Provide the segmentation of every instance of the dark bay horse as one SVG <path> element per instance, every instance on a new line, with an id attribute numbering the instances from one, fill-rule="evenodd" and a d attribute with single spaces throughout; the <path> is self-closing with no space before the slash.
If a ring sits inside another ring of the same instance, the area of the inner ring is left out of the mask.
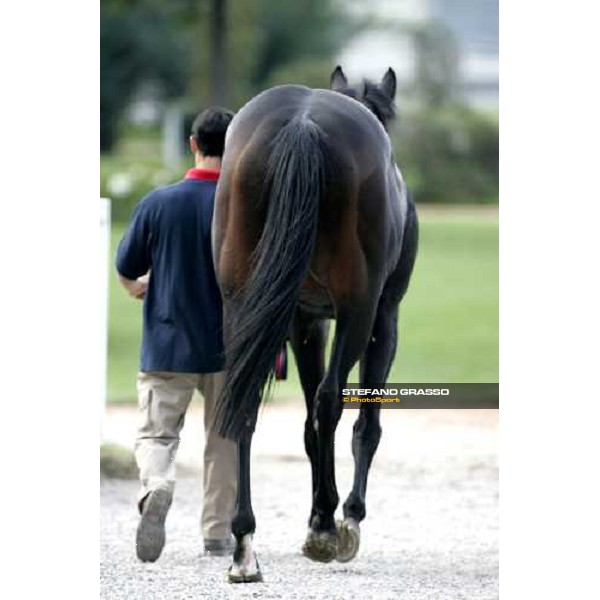
<path id="1" fill-rule="evenodd" d="M 250 448 L 259 405 L 269 386 L 277 353 L 287 338 L 291 340 L 306 401 L 305 446 L 312 467 L 312 506 L 303 554 L 311 559 L 324 562 L 352 560 L 359 547 L 359 523 L 366 516 L 365 499 L 368 471 L 381 435 L 379 404 L 361 407 L 354 429 L 352 447 L 355 464 L 354 485 L 343 507 L 344 520 L 336 525 L 334 514 L 339 501 L 334 472 L 334 435 L 343 407 L 340 393 L 354 364 L 360 359 L 360 381 L 370 389 L 385 382 L 396 351 L 398 306 L 407 289 L 417 251 L 418 226 L 415 209 L 396 163 L 385 125 L 394 116 L 395 74 L 390 68 L 379 85 L 365 81 L 360 88 L 351 88 L 339 66 L 330 78 L 332 91 L 288 85 L 272 88 L 255 97 L 237 113 L 228 131 L 220 181 L 217 189 L 213 227 L 213 247 L 215 266 L 224 301 L 224 331 L 228 376 L 218 409 L 218 426 L 222 434 L 238 442 L 239 460 L 238 499 L 232 529 L 237 543 L 228 579 L 233 582 L 260 581 L 261 575 L 251 541 L 255 528 L 250 489 Z M 326 320 L 337 320 L 329 365 L 325 366 Z"/>

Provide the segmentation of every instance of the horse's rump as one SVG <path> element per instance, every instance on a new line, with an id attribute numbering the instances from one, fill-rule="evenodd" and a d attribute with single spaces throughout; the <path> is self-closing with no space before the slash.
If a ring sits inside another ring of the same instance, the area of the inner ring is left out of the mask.
<path id="1" fill-rule="evenodd" d="M 387 273 L 395 209 L 389 205 L 389 174 L 393 164 L 390 142 L 384 130 L 369 111 L 353 100 L 325 90 L 312 90 L 297 86 L 283 86 L 259 95 L 237 114 L 228 133 L 221 180 L 217 193 L 214 224 L 216 269 L 225 301 L 225 333 L 229 374 L 219 416 L 221 433 L 237 439 L 259 404 L 278 351 L 286 336 L 296 304 L 325 317 L 333 317 L 344 306 L 378 296 Z"/>

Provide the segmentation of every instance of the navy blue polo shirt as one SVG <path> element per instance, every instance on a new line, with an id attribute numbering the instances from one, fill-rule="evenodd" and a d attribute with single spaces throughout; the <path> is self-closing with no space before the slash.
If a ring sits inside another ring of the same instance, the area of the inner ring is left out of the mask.
<path id="1" fill-rule="evenodd" d="M 144 301 L 144 318 L 140 371 L 162 371 L 198 373 L 216 372 L 223 369 L 222 315 L 221 294 L 216 282 L 211 249 L 211 228 L 218 171 L 203 169 L 191 169 L 182 181 L 153 191 L 143 198 L 137 206 L 127 230 L 118 247 L 116 263 L 118 272 L 126 278 L 134 280 L 150 271 L 149 286 Z"/>

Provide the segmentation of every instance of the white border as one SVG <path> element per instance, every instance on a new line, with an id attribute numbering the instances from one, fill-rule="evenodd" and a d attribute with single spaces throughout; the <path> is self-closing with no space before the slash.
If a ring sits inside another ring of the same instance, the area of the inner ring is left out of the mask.
<path id="1" fill-rule="evenodd" d="M 598 40 L 597 20 L 584 2 L 566 3 L 529 2 L 501 3 L 501 66 L 500 75 L 501 137 L 500 171 L 501 179 L 500 241 L 501 257 L 501 359 L 500 363 L 501 401 L 501 596 L 505 598 L 585 598 L 597 595 L 598 483 L 598 437 L 600 396 L 595 376 L 598 369 L 598 185 L 598 88 L 597 84 Z"/>
<path id="2" fill-rule="evenodd" d="M 99 562 L 98 386 L 97 351 L 99 345 L 97 321 L 101 299 L 98 257 L 99 137 L 99 29 L 98 4 L 72 1 L 64 2 L 5 2 L 0 10 L 0 55 L 2 63 L 2 214 L 0 221 L 1 290 L 0 334 L 3 363 L 2 408 L 2 545 L 5 551 L 0 588 L 3 598 L 94 598 L 99 596 L 98 566 Z"/>
<path id="3" fill-rule="evenodd" d="M 599 392 L 595 376 L 598 366 L 598 133 L 598 29 L 592 3 L 574 1 L 566 3 L 501 3 L 501 492 L 501 587 L 503 598 L 584 598 L 597 594 Z M 2 283 L 0 329 L 4 374 L 2 390 L 3 546 L 8 552 L 0 586 L 7 597 L 45 597 L 57 590 L 64 599 L 98 597 L 98 439 L 96 350 L 99 346 L 94 320 L 99 311 L 97 202 L 98 194 L 99 23 L 97 5 L 74 2 L 4 3 L 0 17 L 0 43 L 3 79 L 2 116 L 3 173 L 0 248 Z"/>

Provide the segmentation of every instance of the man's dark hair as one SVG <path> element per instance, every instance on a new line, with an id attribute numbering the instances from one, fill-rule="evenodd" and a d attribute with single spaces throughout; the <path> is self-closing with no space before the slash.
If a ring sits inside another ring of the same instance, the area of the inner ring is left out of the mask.
<path id="1" fill-rule="evenodd" d="M 212 107 L 205 110 L 198 115 L 192 124 L 191 133 L 195 140 L 201 153 L 205 156 L 222 157 L 224 149 L 225 137 L 226 131 L 235 113 L 222 107 Z"/>

